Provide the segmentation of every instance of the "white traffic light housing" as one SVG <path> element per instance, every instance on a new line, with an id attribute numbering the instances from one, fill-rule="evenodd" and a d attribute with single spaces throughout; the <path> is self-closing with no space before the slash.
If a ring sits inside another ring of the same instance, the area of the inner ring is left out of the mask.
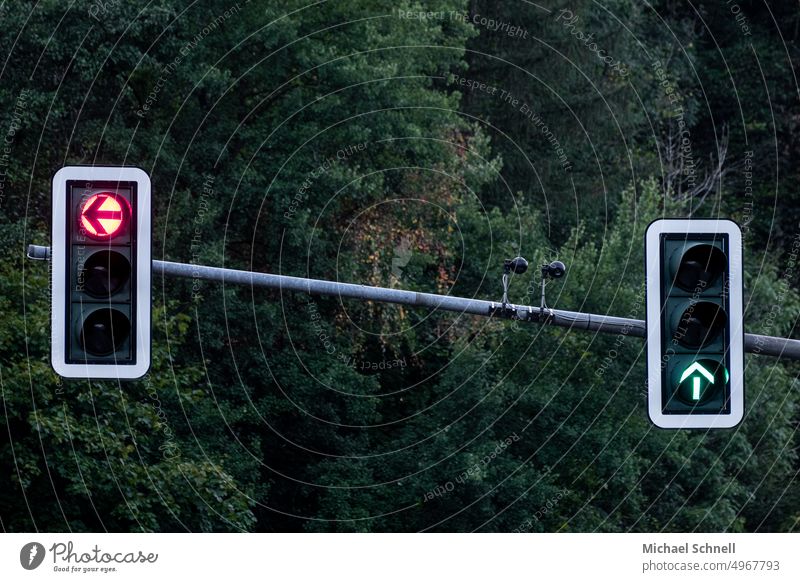
<path id="1" fill-rule="evenodd" d="M 738 225 L 726 219 L 660 219 L 650 224 L 645 235 L 647 311 L 648 412 L 653 423 L 662 428 L 729 428 L 738 424 L 744 416 L 744 345 L 742 275 L 742 235 Z"/>
<path id="2" fill-rule="evenodd" d="M 54 370 L 65 378 L 134 379 L 142 377 L 149 369 L 151 356 L 151 187 L 149 176 L 141 169 L 129 167 L 70 166 L 59 169 L 52 182 L 51 300 L 51 359 Z"/>

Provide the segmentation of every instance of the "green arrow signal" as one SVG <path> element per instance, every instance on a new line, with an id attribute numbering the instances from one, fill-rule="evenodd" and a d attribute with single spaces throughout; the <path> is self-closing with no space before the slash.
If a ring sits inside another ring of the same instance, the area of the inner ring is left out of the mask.
<path id="1" fill-rule="evenodd" d="M 697 372 L 698 374 L 694 375 L 692 379 L 692 400 L 697 401 L 701 400 L 701 394 L 700 375 L 704 376 L 710 384 L 714 384 L 714 376 L 703 366 L 697 362 L 695 362 L 684 371 L 680 378 L 680 382 L 682 382 Z"/>
<path id="2" fill-rule="evenodd" d="M 710 383 L 714 384 L 714 377 L 707 369 L 697 362 L 694 362 L 691 366 L 684 371 L 680 378 L 680 382 L 682 382 L 692 374 L 696 371 L 703 375 Z"/>

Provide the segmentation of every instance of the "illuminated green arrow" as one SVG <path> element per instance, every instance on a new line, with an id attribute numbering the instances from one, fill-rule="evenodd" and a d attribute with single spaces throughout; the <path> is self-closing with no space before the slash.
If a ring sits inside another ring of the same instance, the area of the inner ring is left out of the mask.
<path id="1" fill-rule="evenodd" d="M 684 371 L 680 378 L 680 382 L 682 382 L 689 377 L 695 372 L 698 372 L 706 378 L 710 384 L 714 384 L 714 376 L 704 367 L 697 362 L 696 362 Z M 700 400 L 700 376 L 694 376 L 692 390 L 692 400 Z"/>

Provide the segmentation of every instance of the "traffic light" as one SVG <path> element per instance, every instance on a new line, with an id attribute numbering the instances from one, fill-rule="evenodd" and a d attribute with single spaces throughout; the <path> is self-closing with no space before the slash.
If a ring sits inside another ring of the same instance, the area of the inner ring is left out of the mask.
<path id="1" fill-rule="evenodd" d="M 142 169 L 126 167 L 70 166 L 60 169 L 54 176 L 52 185 L 51 300 L 51 359 L 54 370 L 62 377 L 132 379 L 142 377 L 150 367 L 151 316 L 151 189 L 149 176 Z"/>
<path id="2" fill-rule="evenodd" d="M 648 411 L 653 423 L 662 428 L 729 428 L 739 424 L 744 413 L 742 262 L 742 240 L 740 227 L 730 220 L 702 219 L 661 219 L 650 224 L 645 235 L 647 312 Z"/>

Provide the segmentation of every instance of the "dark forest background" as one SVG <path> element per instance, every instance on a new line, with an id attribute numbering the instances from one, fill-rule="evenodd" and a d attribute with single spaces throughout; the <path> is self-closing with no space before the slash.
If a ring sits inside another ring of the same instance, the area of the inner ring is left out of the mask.
<path id="1" fill-rule="evenodd" d="M 0 314 L 0 468 L 0 527 L 5 531 L 793 531 L 800 527 L 798 366 L 753 354 L 747 357 L 747 415 L 737 430 L 707 432 L 659 431 L 647 421 L 644 344 L 635 338 L 524 326 L 469 316 L 208 283 L 155 278 L 153 364 L 145 380 L 129 383 L 58 380 L 49 365 L 48 267 L 24 259 L 27 244 L 49 244 L 50 178 L 64 164 L 125 164 L 143 167 L 153 178 L 154 258 L 499 300 L 502 259 L 522 254 L 534 264 L 559 258 L 568 265 L 568 276 L 547 287 L 550 307 L 643 318 L 643 230 L 657 216 L 731 217 L 745 228 L 747 331 L 792 337 L 800 310 L 793 244 L 800 234 L 800 105 L 796 73 L 800 11 L 796 0 L 687 2 L 671 0 L 552 1 L 347 2 L 42 0 L 0 3 Z M 512 300 L 537 303 L 536 268 L 512 280 Z"/>

